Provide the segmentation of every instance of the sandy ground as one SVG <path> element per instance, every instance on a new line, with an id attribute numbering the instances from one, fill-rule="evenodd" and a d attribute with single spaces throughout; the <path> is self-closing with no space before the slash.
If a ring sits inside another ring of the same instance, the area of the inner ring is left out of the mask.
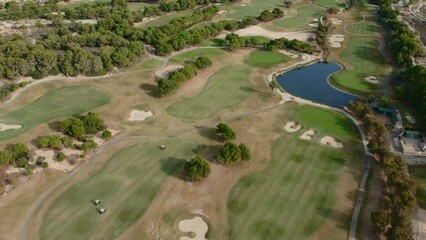
<path id="1" fill-rule="evenodd" d="M 303 133 L 300 137 L 301 139 L 308 140 L 312 140 L 313 138 L 316 134 L 317 133 L 313 130 L 311 129 Z"/>
<path id="2" fill-rule="evenodd" d="M 229 11 L 227 10 L 222 10 L 217 13 L 219 15 L 223 15 L 229 13 Z"/>
<path id="3" fill-rule="evenodd" d="M 168 76 L 169 73 L 183 67 L 184 66 L 180 65 L 176 64 L 177 65 L 167 65 L 166 67 L 156 70 L 155 73 L 156 77 L 160 78 L 164 78 Z"/>
<path id="4" fill-rule="evenodd" d="M 309 37 L 314 35 L 314 33 L 308 32 L 280 32 L 270 31 L 263 28 L 257 25 L 255 25 L 247 28 L 238 30 L 233 33 L 235 33 L 241 36 L 261 36 L 273 39 L 281 38 L 283 37 L 289 39 L 295 39 L 303 41 L 307 41 Z M 228 33 L 224 33 L 219 35 L 218 38 L 223 39 L 225 38 Z"/>
<path id="5" fill-rule="evenodd" d="M 0 132 L 3 131 L 17 129 L 19 129 L 23 126 L 19 125 L 11 125 L 1 124 L 0 122 Z"/>
<path id="6" fill-rule="evenodd" d="M 371 76 L 369 76 L 365 78 L 365 81 L 369 82 L 373 84 L 380 84 L 380 83 L 377 77 Z"/>
<path id="7" fill-rule="evenodd" d="M 208 226 L 203 220 L 201 217 L 193 217 L 195 218 L 180 221 L 179 224 L 179 229 L 183 232 L 192 232 L 196 234 L 193 238 L 187 237 L 180 237 L 180 240 L 206 240 L 205 235 L 206 234 L 208 230 Z"/>
<path id="8" fill-rule="evenodd" d="M 153 113 L 150 111 L 136 110 L 132 110 L 129 115 L 128 121 L 143 121 L 147 118 L 153 116 Z"/>
<path id="9" fill-rule="evenodd" d="M 345 36 L 341 34 L 333 34 L 333 35 L 329 37 L 330 46 L 333 48 L 341 48 L 342 44 L 341 43 L 345 40 Z"/>
<path id="10" fill-rule="evenodd" d="M 287 122 L 285 126 L 286 127 L 284 127 L 287 132 L 295 132 L 299 131 L 302 127 L 303 126 L 295 122 Z"/>
<path id="11" fill-rule="evenodd" d="M 324 136 L 326 137 L 321 138 L 320 143 L 326 145 L 331 145 L 332 147 L 339 148 L 343 148 L 343 144 L 340 142 L 336 141 L 333 137 L 329 136 Z"/>
<path id="12" fill-rule="evenodd" d="M 288 57 L 295 59 L 293 58 L 298 58 L 299 56 L 298 54 L 290 52 L 291 51 L 283 50 L 279 50 L 279 52 L 285 54 L 283 55 L 290 56 Z"/>
<path id="13" fill-rule="evenodd" d="M 331 21 L 333 25 L 342 25 L 343 24 L 343 20 L 338 19 L 340 18 L 333 18 L 335 17 L 331 18 Z"/>

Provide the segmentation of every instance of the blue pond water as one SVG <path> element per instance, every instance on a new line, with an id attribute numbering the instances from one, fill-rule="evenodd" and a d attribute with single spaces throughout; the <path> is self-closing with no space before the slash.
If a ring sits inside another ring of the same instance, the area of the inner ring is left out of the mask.
<path id="1" fill-rule="evenodd" d="M 308 100 L 330 106 L 341 108 L 347 105 L 350 101 L 355 100 L 357 96 L 340 91 L 332 87 L 328 82 L 328 77 L 333 73 L 342 70 L 342 66 L 334 62 L 330 62 L 326 63 L 315 63 L 302 68 L 290 71 L 278 76 L 276 79 L 283 89 L 289 93 L 295 96 Z"/>

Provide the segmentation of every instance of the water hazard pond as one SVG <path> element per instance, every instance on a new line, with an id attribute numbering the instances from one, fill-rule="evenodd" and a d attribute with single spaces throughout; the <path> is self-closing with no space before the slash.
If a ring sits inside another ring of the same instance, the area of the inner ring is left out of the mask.
<path id="1" fill-rule="evenodd" d="M 316 63 L 294 70 L 285 73 L 277 77 L 276 80 L 284 90 L 294 96 L 333 107 L 343 108 L 351 101 L 356 99 L 357 96 L 337 90 L 329 84 L 328 77 L 332 74 L 343 69 L 342 66 L 334 62 L 330 62 L 326 63 Z"/>

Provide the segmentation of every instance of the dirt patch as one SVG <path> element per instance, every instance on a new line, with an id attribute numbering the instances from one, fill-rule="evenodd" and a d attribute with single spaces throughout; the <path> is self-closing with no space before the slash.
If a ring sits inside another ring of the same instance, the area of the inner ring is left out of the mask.
<path id="1" fill-rule="evenodd" d="M 141 110 L 132 110 L 129 115 L 128 121 L 143 121 L 147 118 L 153 116 L 153 113 L 150 111 L 146 111 L 148 112 Z"/>
<path id="2" fill-rule="evenodd" d="M 298 58 L 299 56 L 299 55 L 286 50 L 279 50 L 279 52 L 289 57 L 295 59 L 293 58 Z"/>
<path id="3" fill-rule="evenodd" d="M 309 130 L 303 133 L 300 137 L 300 139 L 307 140 L 312 140 L 316 134 L 316 131 L 315 131 L 311 129 L 309 129 Z"/>
<path id="4" fill-rule="evenodd" d="M 56 161 L 56 155 L 54 151 L 52 150 L 46 150 L 40 149 L 35 151 L 35 159 L 39 158 L 37 157 L 42 157 L 46 159 L 44 161 L 48 163 L 50 168 L 60 171 L 64 172 L 68 172 L 70 170 L 74 168 L 75 167 L 71 165 L 66 161 L 64 161 L 60 162 Z M 81 151 L 77 151 L 80 153 L 81 153 Z"/>
<path id="5" fill-rule="evenodd" d="M 380 83 L 377 77 L 371 76 L 369 76 L 365 78 L 365 82 L 366 81 L 373 84 L 380 84 Z"/>
<path id="6" fill-rule="evenodd" d="M 321 144 L 327 145 L 331 145 L 332 147 L 339 148 L 343 148 L 343 144 L 340 142 L 339 142 L 334 138 L 330 136 L 327 136 L 323 137 L 320 141 Z"/>
<path id="7" fill-rule="evenodd" d="M 180 221 L 179 224 L 179 229 L 183 232 L 192 232 L 196 234 L 193 238 L 189 237 L 180 237 L 180 240 L 206 240 L 205 235 L 206 234 L 208 230 L 208 226 L 201 217 L 193 217 L 195 218 Z"/>
<path id="8" fill-rule="evenodd" d="M 331 18 L 331 21 L 333 25 L 342 25 L 343 24 L 343 20 L 341 20 L 338 18 Z"/>
<path id="9" fill-rule="evenodd" d="M 235 33 L 241 36 L 261 36 L 272 39 L 282 38 L 283 37 L 292 40 L 292 39 L 296 39 L 302 41 L 306 41 L 309 37 L 314 35 L 313 33 L 309 32 L 280 32 L 270 31 L 261 27 L 257 25 L 242 29 L 235 31 Z M 219 35 L 218 38 L 223 39 L 226 37 L 227 33 L 226 33 Z"/>
<path id="10" fill-rule="evenodd" d="M 287 132 L 295 132 L 299 131 L 302 127 L 303 126 L 295 122 L 287 122 L 285 126 L 286 127 L 284 127 Z"/>
<path id="11" fill-rule="evenodd" d="M 183 67 L 182 65 L 167 65 L 166 67 L 156 70 L 155 73 L 156 77 L 161 78 L 166 78 L 169 74 L 171 72 Z"/>
<path id="12" fill-rule="evenodd" d="M 329 37 L 329 42 L 331 47 L 334 48 L 341 48 L 342 44 L 341 43 L 345 40 L 345 36 L 342 34 L 333 34 L 333 35 Z"/>
<path id="13" fill-rule="evenodd" d="M 3 131 L 18 129 L 22 128 L 22 126 L 20 125 L 11 125 L 1 124 L 0 122 L 0 132 Z"/>

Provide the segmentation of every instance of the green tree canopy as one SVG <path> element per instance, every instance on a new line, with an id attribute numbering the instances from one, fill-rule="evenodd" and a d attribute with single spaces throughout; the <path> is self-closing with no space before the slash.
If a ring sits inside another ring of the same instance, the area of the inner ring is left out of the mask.
<path id="1" fill-rule="evenodd" d="M 186 162 L 184 167 L 186 174 L 191 181 L 198 181 L 202 179 L 203 178 L 205 178 L 210 174 L 211 170 L 210 163 L 205 160 L 205 159 L 198 155 L 197 155 L 190 160 Z"/>
<path id="2" fill-rule="evenodd" d="M 241 151 L 238 145 L 231 143 L 228 142 L 220 149 L 217 155 L 217 158 L 218 162 L 222 163 L 227 164 L 233 163 L 239 161 L 241 158 Z"/>
<path id="3" fill-rule="evenodd" d="M 236 134 L 234 130 L 232 128 L 227 125 L 223 123 L 219 123 L 216 128 L 216 130 L 218 137 L 226 141 L 228 141 L 236 139 Z"/>

